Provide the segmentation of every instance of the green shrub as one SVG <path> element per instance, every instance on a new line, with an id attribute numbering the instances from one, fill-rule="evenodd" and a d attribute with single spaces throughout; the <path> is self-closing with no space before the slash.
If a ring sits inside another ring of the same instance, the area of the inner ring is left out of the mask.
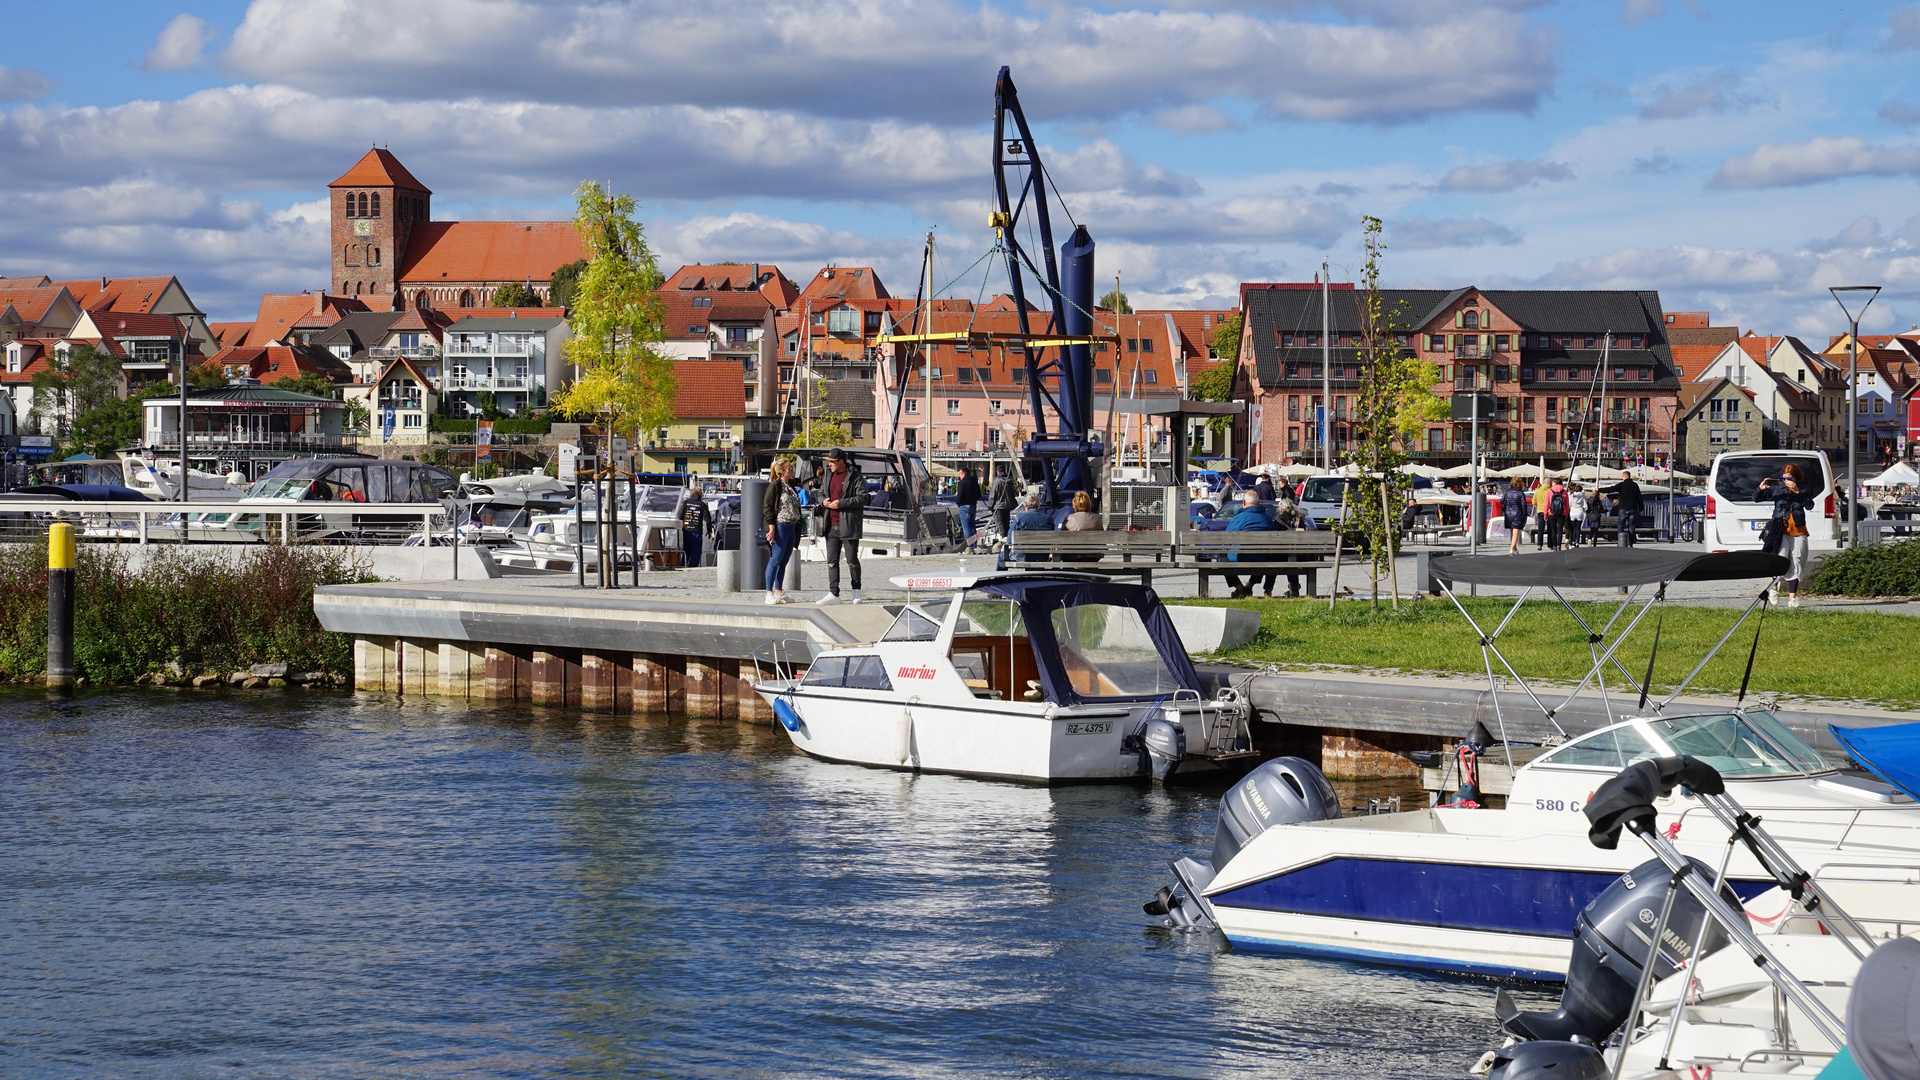
<path id="1" fill-rule="evenodd" d="M 435 414 L 429 417 L 429 428 L 431 432 L 440 433 L 472 433 L 476 431 L 476 421 L 472 419 L 457 419 Z"/>
<path id="2" fill-rule="evenodd" d="M 314 588 L 371 579 L 345 551 L 315 547 L 260 546 L 240 556 L 195 549 L 153 548 L 146 568 L 135 574 L 123 552 L 101 545 L 81 545 L 76 575 L 75 661 L 78 674 L 96 682 L 124 682 L 177 661 L 187 670 L 237 671 L 258 663 L 286 663 L 293 671 L 351 672 L 351 637 L 322 630 L 312 610 Z M 0 545 L 0 676 L 15 678 L 44 673 L 46 642 L 46 549 L 43 543 Z"/>
<path id="3" fill-rule="evenodd" d="M 1920 596 L 1920 537 L 1887 544 L 1861 546 L 1834 553 L 1821 562 L 1808 587 L 1814 593 L 1865 597 L 1878 596 Z"/>
<path id="4" fill-rule="evenodd" d="M 494 429 L 497 434 L 525 434 L 544 435 L 550 433 L 551 421 L 545 418 L 535 419 L 505 419 L 496 421 Z"/>

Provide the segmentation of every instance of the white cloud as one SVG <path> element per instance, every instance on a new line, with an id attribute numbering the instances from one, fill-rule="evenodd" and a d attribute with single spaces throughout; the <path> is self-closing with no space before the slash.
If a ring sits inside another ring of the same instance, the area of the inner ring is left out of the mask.
<path id="1" fill-rule="evenodd" d="M 1510 229 L 1483 218 L 1459 219 L 1438 219 L 1416 216 L 1390 221 L 1386 231 L 1386 241 L 1390 248 L 1416 250 L 1520 244 L 1521 238 Z"/>
<path id="2" fill-rule="evenodd" d="M 1884 176 L 1920 173 L 1920 147 L 1870 143 L 1856 136 L 1814 138 L 1801 144 L 1764 143 L 1748 154 L 1729 158 L 1722 162 L 1711 182 L 1712 187 L 1727 189 L 1754 189 L 1803 185 L 1852 176 Z"/>
<path id="3" fill-rule="evenodd" d="M 1182 134 L 1207 134 L 1238 128 L 1239 124 L 1224 111 L 1214 106 L 1202 104 L 1195 104 L 1159 110 L 1150 115 L 1151 122 L 1170 131 Z"/>
<path id="4" fill-rule="evenodd" d="M 23 69 L 10 69 L 0 64 L 0 103 L 32 100 L 46 93 L 53 85 L 52 79 L 39 71 Z"/>
<path id="5" fill-rule="evenodd" d="M 215 28 L 204 20 L 190 13 L 183 13 L 174 17 L 161 31 L 155 44 L 146 55 L 142 65 L 146 70 L 175 72 L 192 70 L 201 64 L 203 51 L 215 35 Z"/>
<path id="6" fill-rule="evenodd" d="M 561 99 L 578 103 L 757 108 L 775 100 L 798 114 L 855 118 L 902 117 L 942 123 L 976 123 L 990 100 L 992 72 L 1007 63 L 1037 121 L 1161 112 L 1233 97 L 1280 117 L 1377 123 L 1407 122 L 1460 111 L 1531 111 L 1553 85 L 1549 33 L 1513 11 L 1451 4 L 1435 18 L 1379 24 L 1284 20 L 1241 11 L 1109 9 L 1046 4 L 1012 11 L 954 0 L 841 0 L 800 8 L 780 0 L 750 0 L 702 8 L 659 0 L 623 5 L 548 4 L 527 0 L 254 0 L 224 58 L 241 73 L 322 93 L 408 98 Z"/>
<path id="7" fill-rule="evenodd" d="M 1498 193 L 1547 182 L 1562 182 L 1574 179 L 1573 170 L 1564 163 L 1542 160 L 1517 160 L 1491 165 L 1457 167 L 1448 172 L 1436 187 L 1442 192 L 1471 192 Z"/>
<path id="8" fill-rule="evenodd" d="M 1743 110 L 1773 100 L 1769 94 L 1762 92 L 1748 92 L 1738 89 L 1743 79 L 1733 72 L 1717 72 L 1678 87 L 1663 82 L 1642 90 L 1640 94 L 1645 102 L 1639 113 L 1643 119 L 1668 120 Z"/>

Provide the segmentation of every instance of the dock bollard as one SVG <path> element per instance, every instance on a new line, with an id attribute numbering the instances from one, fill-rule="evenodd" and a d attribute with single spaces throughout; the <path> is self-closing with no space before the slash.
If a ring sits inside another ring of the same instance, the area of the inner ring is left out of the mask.
<path id="1" fill-rule="evenodd" d="M 74 525 L 57 521 L 49 529 L 48 582 L 48 636 L 46 685 L 49 690 L 60 693 L 70 693 L 74 685 L 74 588 L 76 549 Z"/>
<path id="2" fill-rule="evenodd" d="M 740 552 L 736 550 L 720 550 L 715 552 L 716 579 L 719 592 L 741 592 L 740 567 Z"/>

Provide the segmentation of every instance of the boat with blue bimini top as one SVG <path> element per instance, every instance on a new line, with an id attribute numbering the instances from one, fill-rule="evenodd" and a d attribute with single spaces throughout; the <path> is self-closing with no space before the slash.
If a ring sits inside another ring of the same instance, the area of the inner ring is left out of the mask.
<path id="1" fill-rule="evenodd" d="M 1618 719 L 1590 732 L 1534 748 L 1494 742 L 1485 730 L 1461 743 L 1469 777 L 1474 765 L 1511 769 L 1512 787 L 1503 809 L 1483 808 L 1465 780 L 1452 802 L 1406 812 L 1343 818 L 1331 787 L 1313 765 L 1296 757 L 1266 762 L 1223 797 L 1213 851 L 1205 861 L 1186 857 L 1173 863 L 1176 880 L 1145 906 L 1167 926 L 1217 927 L 1237 949 L 1343 958 L 1477 975 L 1558 981 L 1567 973 L 1579 912 L 1634 866 L 1629 855 L 1586 845 L 1584 809 L 1598 787 L 1634 762 L 1679 756 L 1711 763 L 1741 806 L 1750 809 L 1825 889 L 1889 928 L 1920 925 L 1920 804 L 1890 784 L 1829 759 L 1763 708 L 1741 702 L 1732 709 L 1691 712 L 1670 709 L 1687 681 L 1650 706 L 1648 686 L 1621 667 L 1638 699 L 1606 706 Z M 1593 639 L 1594 669 L 1559 705 L 1548 705 L 1499 653 L 1500 629 L 1473 626 L 1486 650 L 1557 729 L 1556 715 L 1615 661 L 1621 643 L 1674 580 L 1773 579 L 1787 561 L 1765 553 L 1700 554 L 1603 550 L 1538 556 L 1452 557 L 1434 562 L 1448 596 L 1460 581 L 1521 586 L 1515 609 L 1536 591 L 1562 601 L 1562 588 L 1626 585 L 1635 591 Z M 1739 823 L 1682 787 L 1655 801 L 1661 830 L 1682 853 L 1714 865 L 1729 857 L 1725 880 L 1753 919 L 1764 924 L 1805 915 L 1798 891 L 1780 892 L 1768 868 L 1728 844 Z M 1489 679 L 1495 724 L 1505 732 L 1500 703 L 1514 695 Z M 1741 620 L 1766 602 L 1764 586 Z M 1656 585 L 1643 604 L 1636 594 Z"/>
<path id="2" fill-rule="evenodd" d="M 797 748 L 820 759 L 880 767 L 1029 782 L 1119 781 L 1247 766 L 1258 760 L 1248 731 L 1249 708 L 1231 688 L 1208 699 L 1170 616 L 1153 589 L 1090 573 L 897 576 L 892 583 L 909 591 L 886 630 L 873 642 L 834 647 L 800 662 L 781 656 L 765 656 L 782 676 L 756 685 Z"/>

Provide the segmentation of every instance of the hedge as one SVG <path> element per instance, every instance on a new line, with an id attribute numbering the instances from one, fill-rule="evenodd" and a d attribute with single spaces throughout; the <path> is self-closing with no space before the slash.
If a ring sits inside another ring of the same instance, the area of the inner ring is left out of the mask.
<path id="1" fill-rule="evenodd" d="M 544 418 L 527 419 L 503 419 L 495 421 L 493 430 L 498 434 L 527 434 L 544 435 L 550 433 L 551 422 Z M 471 419 L 463 420 L 436 415 L 430 417 L 430 431 L 438 433 L 476 433 L 477 422 Z"/>
<path id="2" fill-rule="evenodd" d="M 1865 545 L 1836 552 L 1822 560 L 1807 589 L 1813 593 L 1865 597 L 1892 596 L 1920 596 L 1920 537 L 1886 544 Z"/>

